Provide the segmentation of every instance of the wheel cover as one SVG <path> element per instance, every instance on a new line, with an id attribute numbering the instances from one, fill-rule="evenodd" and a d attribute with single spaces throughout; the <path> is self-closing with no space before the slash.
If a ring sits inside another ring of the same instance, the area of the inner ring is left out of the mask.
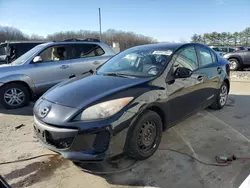
<path id="1" fill-rule="evenodd" d="M 4 94 L 4 100 L 8 105 L 13 106 L 17 106 L 23 103 L 25 99 L 25 95 L 23 91 L 17 88 L 11 88 L 7 90 Z"/>
<path id="2" fill-rule="evenodd" d="M 237 68 L 237 62 L 233 60 L 230 60 L 229 63 L 230 69 L 233 70 Z"/>
<path id="3" fill-rule="evenodd" d="M 223 85 L 220 91 L 220 105 L 223 106 L 225 105 L 228 97 L 228 90 L 226 85 Z"/>
<path id="4" fill-rule="evenodd" d="M 152 148 L 154 148 L 154 145 L 156 138 L 157 133 L 156 126 L 155 122 L 151 121 L 146 121 L 141 127 L 141 128 L 138 135 L 138 145 L 140 150 L 145 153 L 146 152 L 150 150 Z"/>

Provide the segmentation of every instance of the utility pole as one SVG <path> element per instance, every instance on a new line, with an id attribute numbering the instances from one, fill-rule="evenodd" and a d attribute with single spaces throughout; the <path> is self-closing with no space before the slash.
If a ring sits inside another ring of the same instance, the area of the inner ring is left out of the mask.
<path id="1" fill-rule="evenodd" d="M 101 25 L 101 9 L 99 7 L 99 24 L 100 36 L 100 40 L 102 40 L 102 36 Z"/>

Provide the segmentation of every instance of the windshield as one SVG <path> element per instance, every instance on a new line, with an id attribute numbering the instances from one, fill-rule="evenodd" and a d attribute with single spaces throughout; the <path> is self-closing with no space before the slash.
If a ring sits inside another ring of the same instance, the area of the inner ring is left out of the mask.
<path id="1" fill-rule="evenodd" d="M 21 64 L 25 63 L 26 60 L 36 53 L 46 45 L 47 44 L 42 44 L 40 45 L 39 45 L 33 48 L 21 56 L 11 63 L 13 65 L 23 65 Z"/>
<path id="2" fill-rule="evenodd" d="M 131 76 L 138 77 L 149 77 L 158 75 L 165 67 L 168 61 L 168 57 L 172 54 L 172 50 L 168 49 L 144 49 L 136 48 L 138 49 L 133 49 L 127 50 L 117 55 L 108 61 L 102 66 L 101 66 L 97 72 L 97 74 L 104 74 L 102 75 L 113 73 Z"/>
<path id="3" fill-rule="evenodd" d="M 0 57 L 2 55 L 6 55 L 6 47 L 2 46 L 0 46 Z"/>

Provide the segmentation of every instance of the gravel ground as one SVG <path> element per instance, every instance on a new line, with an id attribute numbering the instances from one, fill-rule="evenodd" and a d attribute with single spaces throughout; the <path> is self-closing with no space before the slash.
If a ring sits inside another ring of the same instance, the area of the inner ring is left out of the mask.
<path id="1" fill-rule="evenodd" d="M 131 170 L 121 173 L 112 175 L 100 176 L 90 174 L 83 172 L 71 162 L 61 158 L 60 156 L 48 156 L 24 162 L 0 166 L 0 174 L 10 183 L 12 187 L 47 187 L 74 188 L 89 187 L 93 188 L 130 187 L 183 187 L 198 188 L 202 187 L 211 188 L 224 188 L 238 187 L 250 172 L 250 162 L 246 161 L 236 161 L 231 165 L 227 167 L 214 167 L 202 165 L 187 157 L 170 151 L 158 150 L 150 159 L 140 162 Z M 249 124 L 250 120 L 250 82 L 232 82 L 230 95 L 227 106 L 222 110 L 218 111 L 206 110 L 200 112 L 194 115 L 165 132 L 164 133 L 160 148 L 167 147 L 187 152 L 200 159 L 209 162 L 215 162 L 214 157 L 217 155 L 230 155 L 235 154 L 239 156 L 250 156 L 250 128 Z M 4 110 L 0 108 L 0 118 L 1 122 L 0 129 L 0 162 L 25 158 L 37 155 L 52 153 L 46 149 L 44 149 L 33 134 L 32 105 L 31 106 L 16 110 Z M 124 165 L 125 161 L 118 161 L 120 166 Z"/>

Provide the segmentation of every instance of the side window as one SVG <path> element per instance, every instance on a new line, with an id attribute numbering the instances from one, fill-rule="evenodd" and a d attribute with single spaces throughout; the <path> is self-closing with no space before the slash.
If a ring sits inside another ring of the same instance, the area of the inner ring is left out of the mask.
<path id="1" fill-rule="evenodd" d="M 229 48 L 229 52 L 235 52 L 235 49 L 231 48 Z"/>
<path id="2" fill-rule="evenodd" d="M 212 51 L 210 51 L 212 58 L 213 63 L 217 63 L 217 58 L 214 52 Z"/>
<path id="3" fill-rule="evenodd" d="M 197 57 L 195 50 L 196 49 L 192 46 L 188 47 L 182 50 L 178 55 L 174 63 L 174 70 L 175 72 L 176 68 L 181 67 L 189 68 L 190 70 L 194 70 L 198 68 L 198 64 Z"/>
<path id="4" fill-rule="evenodd" d="M 68 54 L 66 46 L 54 46 L 50 47 L 46 49 L 38 55 L 40 55 L 42 59 L 42 62 L 40 63 L 47 62 L 51 62 L 63 60 L 67 60 L 68 58 Z"/>
<path id="5" fill-rule="evenodd" d="M 198 53 L 201 59 L 201 66 L 205 66 L 213 63 L 213 61 L 212 57 L 210 53 L 210 50 L 207 48 L 203 47 L 199 47 L 198 49 Z"/>
<path id="6" fill-rule="evenodd" d="M 99 46 L 95 44 L 73 44 L 75 45 L 71 45 L 71 48 L 69 56 L 70 59 L 74 59 L 83 58 L 99 56 L 103 55 L 105 53 L 103 49 Z"/>

